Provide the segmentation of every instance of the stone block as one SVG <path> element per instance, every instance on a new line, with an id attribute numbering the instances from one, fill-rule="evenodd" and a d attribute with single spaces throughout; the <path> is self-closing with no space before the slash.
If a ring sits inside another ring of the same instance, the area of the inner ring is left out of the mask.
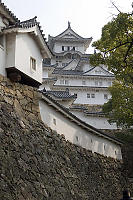
<path id="1" fill-rule="evenodd" d="M 5 102 L 11 105 L 13 105 L 14 101 L 14 99 L 10 97 L 5 96 L 3 97 Z"/>
<path id="2" fill-rule="evenodd" d="M 20 91 L 18 89 L 16 90 L 16 94 L 18 98 L 19 99 L 23 99 L 24 98 Z"/>
<path id="3" fill-rule="evenodd" d="M 32 100 L 33 98 L 33 92 L 29 90 L 26 90 L 23 92 L 25 96 L 30 97 Z"/>
<path id="4" fill-rule="evenodd" d="M 33 104 L 32 107 L 32 111 L 35 112 L 40 112 L 39 108 L 40 107 Z"/>

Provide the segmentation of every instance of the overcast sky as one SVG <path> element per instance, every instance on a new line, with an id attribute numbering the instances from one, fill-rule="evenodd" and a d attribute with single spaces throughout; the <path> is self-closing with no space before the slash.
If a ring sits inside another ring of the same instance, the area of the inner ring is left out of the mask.
<path id="1" fill-rule="evenodd" d="M 101 34 L 101 29 L 107 22 L 111 20 L 113 14 L 117 13 L 116 9 L 112 7 L 110 0 L 1 0 L 21 21 L 37 16 L 40 23 L 45 34 L 47 39 L 48 34 L 55 36 L 59 34 L 66 29 L 69 21 L 71 22 L 71 26 L 74 31 L 80 35 L 84 37 L 93 37 L 93 42 L 100 38 Z M 131 5 L 133 0 L 114 0 L 115 4 L 121 11 L 126 12 L 131 11 Z"/>

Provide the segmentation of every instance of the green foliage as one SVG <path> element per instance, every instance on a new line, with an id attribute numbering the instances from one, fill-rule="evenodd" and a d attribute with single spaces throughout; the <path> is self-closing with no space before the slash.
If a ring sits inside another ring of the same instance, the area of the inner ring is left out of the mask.
<path id="1" fill-rule="evenodd" d="M 132 15 L 125 13 L 121 13 L 116 17 L 118 18 L 113 18 L 111 22 L 110 22 L 102 28 L 102 32 L 101 39 L 93 43 L 93 47 L 99 52 L 97 55 L 97 53 L 91 56 L 90 61 L 92 65 L 104 64 L 108 66 L 109 70 L 113 72 L 116 76 L 118 78 L 124 79 L 124 78 L 128 76 L 132 81 L 133 73 L 133 58 L 132 60 L 133 54 L 133 19 Z M 130 72 L 130 77 L 129 75 Z"/>
<path id="2" fill-rule="evenodd" d="M 101 39 L 93 43 L 93 47 L 99 52 L 91 56 L 90 61 L 91 64 L 96 66 L 97 65 L 103 64 L 107 66 L 109 70 L 115 74 L 116 80 L 112 87 L 108 88 L 113 98 L 103 106 L 103 110 L 109 118 L 111 123 L 116 122 L 118 126 L 120 126 L 128 128 L 133 126 L 133 18 L 132 14 L 126 13 L 119 13 L 117 17 L 112 19 L 112 21 L 107 24 L 102 28 L 102 32 Z"/>
<path id="3" fill-rule="evenodd" d="M 133 142 L 133 131 L 131 130 L 124 130 L 124 132 L 117 132 L 115 135 L 119 140 L 124 142 L 126 144 L 131 144 L 132 146 Z"/>
<path id="4" fill-rule="evenodd" d="M 133 86 L 131 83 L 128 87 L 117 81 L 113 84 L 113 86 L 109 88 L 110 93 L 112 94 L 112 98 L 106 103 L 105 103 L 103 107 L 103 111 L 109 118 L 109 122 L 111 123 L 116 122 L 117 124 L 117 126 L 122 127 L 128 128 L 132 126 L 133 124 Z"/>

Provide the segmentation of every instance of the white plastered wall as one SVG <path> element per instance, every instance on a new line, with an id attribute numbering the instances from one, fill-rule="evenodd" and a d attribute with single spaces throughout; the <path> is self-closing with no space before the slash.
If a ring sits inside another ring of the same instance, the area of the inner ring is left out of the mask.
<path id="1" fill-rule="evenodd" d="M 101 137 L 98 136 L 90 132 L 73 122 L 69 119 L 59 112 L 54 108 L 47 103 L 42 100 L 41 99 L 39 105 L 40 107 L 40 111 L 41 117 L 43 122 L 48 125 L 51 129 L 55 130 L 59 134 L 63 134 L 67 140 L 68 140 L 73 143 L 90 150 L 93 152 L 96 152 L 105 156 L 110 157 L 116 158 L 118 159 L 122 159 L 121 152 L 121 146 L 105 138 Z"/>
<path id="2" fill-rule="evenodd" d="M 7 69 L 9 67 L 15 67 L 15 58 L 16 44 L 16 34 L 7 34 L 6 37 L 6 48 L 7 52 L 6 57 L 6 65 Z"/>
<path id="3" fill-rule="evenodd" d="M 55 42 L 53 49 L 54 52 L 59 53 L 64 52 L 62 50 L 62 46 L 70 46 L 70 47 L 74 46 L 76 49 L 76 51 L 78 51 L 82 53 L 85 53 L 84 46 L 84 44 L 83 43 L 69 42 L 63 42 L 65 43 L 61 42 Z"/>
<path id="4" fill-rule="evenodd" d="M 0 74 L 4 76 L 6 75 L 5 69 L 6 55 L 6 40 L 4 35 L 3 37 L 3 45 L 0 44 Z M 5 25 L 2 20 L 2 18 L 0 15 L 0 31 L 1 33 L 1 28 L 5 27 Z"/>
<path id="5" fill-rule="evenodd" d="M 35 41 L 32 37 L 32 36 L 27 33 L 18 33 L 16 37 L 16 43 L 15 60 L 15 66 L 21 71 L 34 79 L 39 82 L 42 83 L 42 57 L 39 49 L 36 42 Z M 30 57 L 34 58 L 36 61 L 36 71 L 32 69 L 31 70 L 30 63 Z"/>

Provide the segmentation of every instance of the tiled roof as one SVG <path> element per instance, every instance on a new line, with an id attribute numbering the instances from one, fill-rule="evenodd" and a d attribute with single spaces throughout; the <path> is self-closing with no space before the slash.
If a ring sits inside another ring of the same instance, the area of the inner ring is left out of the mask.
<path id="1" fill-rule="evenodd" d="M 1 0 L 0 1 L 0 6 L 2 6 L 3 10 L 5 10 L 10 16 L 14 21 L 14 24 L 16 22 L 20 22 L 20 20 L 14 15 L 15 14 L 11 12 L 4 3 L 3 4 Z"/>
<path id="2" fill-rule="evenodd" d="M 100 109 L 101 106 L 100 105 L 98 109 L 98 106 L 90 106 L 89 105 L 90 109 L 86 106 L 88 105 L 76 104 L 74 104 L 68 109 L 73 110 L 77 110 L 82 112 L 87 115 L 103 116 L 104 116 L 106 115 L 102 112 L 102 108 Z"/>
<path id="3" fill-rule="evenodd" d="M 44 35 L 42 33 L 44 32 L 41 30 L 41 26 L 39 24 L 41 23 L 37 22 L 36 18 L 37 19 L 36 15 L 34 18 L 24 21 L 20 22 L 20 21 L 16 23 L 13 25 L 8 26 L 4 29 L 17 28 L 30 28 L 35 26 L 39 26 L 38 27 L 44 39 Z"/>
<path id="4" fill-rule="evenodd" d="M 107 73 L 108 73 L 108 75 L 104 74 L 106 75 L 99 75 L 101 74 L 95 75 L 92 74 L 88 75 L 89 74 L 86 75 L 86 73 L 90 72 L 97 67 L 92 67 L 92 68 L 85 72 L 84 73 L 83 75 L 85 76 L 103 76 L 110 77 L 114 77 L 114 74 L 113 74 L 107 70 L 100 66 L 101 69 Z"/>
<path id="5" fill-rule="evenodd" d="M 102 86 L 94 86 L 80 85 L 68 85 L 70 86 L 66 85 L 56 85 L 58 84 L 54 85 L 54 87 L 61 87 L 59 88 L 66 87 L 72 88 L 76 88 L 80 89 L 78 88 L 87 89 L 96 89 L 94 90 L 101 89 L 106 89 L 109 87 L 105 86 L 106 87 Z"/>
<path id="6" fill-rule="evenodd" d="M 58 108 L 58 111 L 68 118 L 79 126 L 80 126 L 90 131 L 92 131 L 92 133 L 93 133 L 100 136 L 100 137 L 104 137 L 107 138 L 112 141 L 121 145 L 122 145 L 122 142 L 119 140 L 111 136 L 104 132 L 103 132 L 92 126 L 83 121 L 70 112 L 69 109 L 63 106 L 56 101 L 48 95 L 45 93 L 43 93 L 42 99 L 47 102 L 49 102 L 49 105 L 55 108 L 56 108 L 56 111 Z M 42 92 L 41 90 L 40 92 Z"/>
<path id="7" fill-rule="evenodd" d="M 52 97 L 60 99 L 73 99 L 77 98 L 77 95 L 76 94 L 72 95 L 70 94 L 68 89 L 65 90 L 67 91 L 47 91 L 43 90 L 43 92 L 42 90 L 43 94 L 46 94 Z"/>
<path id="8" fill-rule="evenodd" d="M 60 70 L 62 69 L 58 70 L 60 69 L 55 69 L 53 73 L 54 74 L 67 75 L 81 75 L 84 74 L 80 71 L 72 70 Z"/>
<path id="9" fill-rule="evenodd" d="M 19 21 L 13 25 L 8 26 L 5 28 L 3 29 L 5 30 L 15 28 L 22 28 L 26 29 L 31 28 L 35 26 L 37 26 L 41 34 L 41 35 L 47 46 L 47 47 L 49 50 L 51 52 L 45 40 L 47 39 L 43 37 L 46 35 L 44 33 L 43 35 L 43 30 L 41 30 L 41 26 L 39 24 L 41 23 L 36 21 L 37 17 L 36 15 L 34 18 L 24 21 L 21 22 Z"/>

